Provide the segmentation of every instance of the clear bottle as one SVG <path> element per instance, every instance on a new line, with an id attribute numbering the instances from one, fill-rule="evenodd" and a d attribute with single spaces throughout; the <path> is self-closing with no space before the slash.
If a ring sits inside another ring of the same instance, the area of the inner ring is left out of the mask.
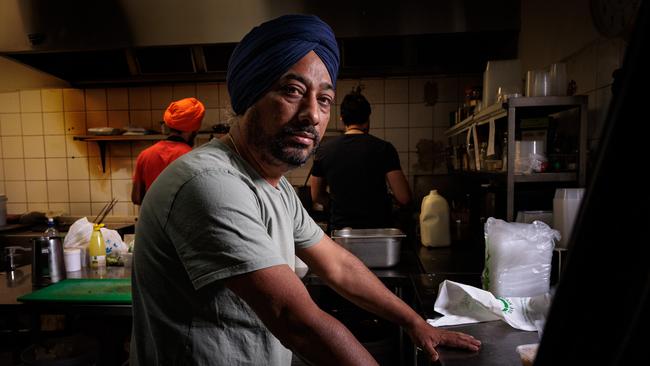
<path id="1" fill-rule="evenodd" d="M 97 269 L 106 268 L 106 247 L 105 242 L 100 230 L 104 225 L 102 224 L 93 224 L 93 231 L 91 235 L 88 248 L 88 252 L 90 264 L 90 268 Z"/>
<path id="2" fill-rule="evenodd" d="M 44 233 L 43 236 L 49 238 L 57 238 L 59 237 L 59 233 L 55 226 L 55 222 L 54 222 L 53 218 L 48 218 L 47 228 Z"/>

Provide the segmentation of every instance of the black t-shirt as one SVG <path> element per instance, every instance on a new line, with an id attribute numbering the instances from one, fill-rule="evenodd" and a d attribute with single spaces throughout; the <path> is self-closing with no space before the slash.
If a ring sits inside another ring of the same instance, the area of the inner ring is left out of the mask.
<path id="1" fill-rule="evenodd" d="M 338 137 L 323 144 L 317 151 L 312 172 L 312 176 L 324 178 L 330 190 L 330 223 L 331 229 L 340 229 L 344 227 L 361 228 L 371 228 L 392 227 L 391 210 L 392 205 L 386 182 L 386 174 L 391 171 L 401 170 L 398 154 L 392 144 L 368 134 L 349 134 Z"/>

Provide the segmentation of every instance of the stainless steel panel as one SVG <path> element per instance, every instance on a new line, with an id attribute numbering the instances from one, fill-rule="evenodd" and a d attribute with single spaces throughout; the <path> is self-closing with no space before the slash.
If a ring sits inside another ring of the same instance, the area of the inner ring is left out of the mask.
<path id="1" fill-rule="evenodd" d="M 335 241 L 355 255 L 367 266 L 371 268 L 391 267 L 399 263 L 402 239 L 407 236 L 401 230 L 394 228 L 366 229 L 351 229 L 347 228 L 333 231 L 332 237 Z"/>

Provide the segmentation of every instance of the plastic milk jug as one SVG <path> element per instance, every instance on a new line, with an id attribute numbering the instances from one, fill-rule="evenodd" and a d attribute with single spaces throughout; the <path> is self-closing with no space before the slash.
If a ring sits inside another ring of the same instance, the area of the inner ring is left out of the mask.
<path id="1" fill-rule="evenodd" d="M 450 246 L 449 208 L 448 204 L 444 197 L 438 194 L 436 190 L 431 190 L 429 194 L 423 198 L 421 207 L 420 218 L 420 225 L 421 241 L 424 246 L 435 247 Z"/>

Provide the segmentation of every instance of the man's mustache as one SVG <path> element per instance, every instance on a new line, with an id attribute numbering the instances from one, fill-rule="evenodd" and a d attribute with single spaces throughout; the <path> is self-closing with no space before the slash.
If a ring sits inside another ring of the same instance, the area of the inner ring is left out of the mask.
<path id="1" fill-rule="evenodd" d="M 287 124 L 288 125 L 283 126 L 280 133 L 282 135 L 294 135 L 299 134 L 301 135 L 308 134 L 317 144 L 320 140 L 320 134 L 313 125 L 301 125 L 299 126 Z"/>

